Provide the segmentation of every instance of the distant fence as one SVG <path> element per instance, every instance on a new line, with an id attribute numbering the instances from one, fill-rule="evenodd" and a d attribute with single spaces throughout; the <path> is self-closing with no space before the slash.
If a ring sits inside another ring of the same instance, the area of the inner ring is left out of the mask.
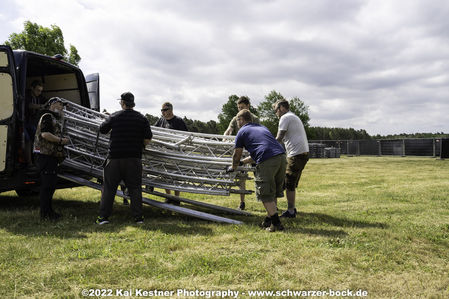
<path id="1" fill-rule="evenodd" d="M 341 154 L 350 155 L 368 155 L 387 156 L 391 155 L 404 156 L 423 156 L 447 158 L 449 157 L 449 139 L 443 138 L 422 138 L 418 139 L 393 139 L 389 140 L 385 139 L 369 140 L 311 140 L 308 142 L 313 143 L 322 144 L 328 147 L 338 148 Z"/>

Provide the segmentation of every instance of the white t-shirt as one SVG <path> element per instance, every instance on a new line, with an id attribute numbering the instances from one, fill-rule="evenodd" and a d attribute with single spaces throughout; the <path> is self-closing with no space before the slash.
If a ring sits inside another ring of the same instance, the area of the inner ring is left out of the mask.
<path id="1" fill-rule="evenodd" d="M 302 122 L 299 117 L 290 111 L 280 117 L 279 126 L 279 130 L 286 131 L 283 141 L 285 145 L 288 158 L 299 154 L 309 152 L 308 142 L 304 127 Z"/>

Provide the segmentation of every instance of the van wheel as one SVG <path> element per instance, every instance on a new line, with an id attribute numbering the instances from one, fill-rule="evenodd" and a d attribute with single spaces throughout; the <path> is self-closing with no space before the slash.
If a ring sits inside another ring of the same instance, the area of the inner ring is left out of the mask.
<path id="1" fill-rule="evenodd" d="M 36 196 L 40 193 L 37 191 L 26 189 L 15 189 L 16 192 L 19 197 L 29 197 Z"/>

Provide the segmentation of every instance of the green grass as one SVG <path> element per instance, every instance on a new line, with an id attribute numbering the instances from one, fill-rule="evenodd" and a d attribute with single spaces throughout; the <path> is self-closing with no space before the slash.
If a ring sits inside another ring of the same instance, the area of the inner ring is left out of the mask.
<path id="1" fill-rule="evenodd" d="M 82 298 L 81 291 L 89 288 L 110 289 L 176 290 L 181 289 L 248 291 L 246 290 L 367 290 L 369 298 L 445 298 L 449 297 L 449 161 L 428 158 L 392 157 L 343 157 L 339 159 L 312 159 L 305 168 L 297 194 L 298 218 L 284 221 L 286 232 L 270 234 L 257 228 L 264 215 L 262 204 L 257 202 L 254 195 L 247 196 L 247 210 L 254 213 L 255 217 L 233 217 L 245 221 L 244 225 L 224 225 L 198 220 L 145 206 L 145 224 L 137 227 L 131 220 L 129 208 L 117 199 L 111 224 L 99 227 L 93 224 L 98 208 L 99 192 L 84 188 L 58 190 L 54 197 L 54 207 L 65 215 L 59 223 L 39 222 L 38 198 L 20 199 L 12 191 L 0 195 L 0 298 Z M 183 193 L 186 197 L 234 208 L 238 206 L 239 196 L 216 197 Z M 285 199 L 280 199 L 278 206 L 282 211 L 286 206 Z M 250 180 L 247 185 L 252 189 L 254 184 Z"/>

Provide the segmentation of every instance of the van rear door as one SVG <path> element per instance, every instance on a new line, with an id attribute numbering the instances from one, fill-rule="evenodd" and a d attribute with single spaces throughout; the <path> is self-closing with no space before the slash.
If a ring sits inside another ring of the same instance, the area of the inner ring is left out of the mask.
<path id="1" fill-rule="evenodd" d="M 14 59 L 12 49 L 8 46 L 0 46 L 0 126 L 0 173 L 3 173 L 13 169 L 13 148 L 15 139 L 14 136 L 14 120 L 15 116 L 14 111 L 14 103 L 17 96 Z"/>
<path id="2" fill-rule="evenodd" d="M 99 111 L 100 109 L 100 101 L 99 94 L 100 90 L 99 81 L 99 75 L 98 73 L 94 73 L 86 76 L 85 78 L 87 86 L 90 104 L 90 108 L 94 110 Z"/>

